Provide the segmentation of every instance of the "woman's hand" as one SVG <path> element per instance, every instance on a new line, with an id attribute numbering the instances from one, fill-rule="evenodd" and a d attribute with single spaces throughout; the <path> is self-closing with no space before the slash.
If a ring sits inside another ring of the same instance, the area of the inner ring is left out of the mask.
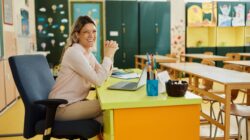
<path id="1" fill-rule="evenodd" d="M 114 56 L 115 52 L 119 49 L 118 45 L 116 41 L 110 40 L 112 41 L 105 41 L 104 52 L 104 57 L 110 57 L 112 59 Z"/>

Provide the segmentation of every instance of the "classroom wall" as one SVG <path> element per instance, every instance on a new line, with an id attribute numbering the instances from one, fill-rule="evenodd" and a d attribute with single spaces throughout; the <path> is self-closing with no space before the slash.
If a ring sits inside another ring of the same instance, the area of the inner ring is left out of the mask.
<path id="1" fill-rule="evenodd" d="M 35 44 L 36 40 L 35 36 L 34 9 L 34 1 L 32 0 L 27 0 L 23 1 L 17 0 L 13 0 L 11 6 L 9 6 L 9 15 L 6 17 L 11 17 L 12 14 L 12 22 L 5 23 L 4 17 L 1 17 L 3 24 L 2 22 L 3 38 L 3 50 L 4 54 L 3 59 L 0 59 L 0 98 L 0 113 L 7 109 L 8 109 L 8 105 L 14 103 L 18 96 L 18 95 L 9 65 L 8 61 L 8 57 L 14 55 L 28 53 L 33 49 L 33 44 Z M 3 4 L 2 0 L 0 2 Z M 4 16 L 4 13 L 1 15 Z M 21 13 L 22 10 L 22 15 Z M 26 18 L 23 17 L 28 17 Z"/>
<path id="2" fill-rule="evenodd" d="M 185 53 L 185 0 L 171 0 L 171 52 L 172 54 L 176 54 L 178 56 L 181 54 Z"/>
<path id="3" fill-rule="evenodd" d="M 13 9 L 13 24 L 11 25 L 7 24 L 3 24 L 3 34 L 4 40 L 3 38 L 4 46 L 4 53 L 5 51 L 4 57 L 6 58 L 12 55 L 19 54 L 30 53 L 36 43 L 35 32 L 35 23 L 34 4 L 34 0 L 27 0 L 26 4 L 25 1 L 15 0 L 13 0 L 13 5 L 12 3 Z M 27 11 L 29 16 L 28 21 L 28 28 L 29 34 L 23 33 L 22 30 L 22 21 L 21 10 Z M 19 3 L 17 4 L 14 3 Z"/>

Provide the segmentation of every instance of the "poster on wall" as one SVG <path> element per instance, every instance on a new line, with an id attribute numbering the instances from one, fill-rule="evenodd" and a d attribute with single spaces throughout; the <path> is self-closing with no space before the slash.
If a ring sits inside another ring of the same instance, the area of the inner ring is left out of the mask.
<path id="1" fill-rule="evenodd" d="M 232 26 L 245 26 L 245 4 L 241 3 L 234 3 L 236 4 L 232 4 L 233 9 L 231 10 L 233 10 L 232 13 Z"/>
<path id="2" fill-rule="evenodd" d="M 217 2 L 206 2 L 202 3 L 202 5 L 203 19 L 202 24 L 204 26 L 216 26 L 217 24 Z"/>
<path id="3" fill-rule="evenodd" d="M 203 19 L 202 18 L 202 8 L 200 3 L 191 3 L 187 4 L 190 5 L 188 8 L 187 12 L 188 18 L 187 17 L 188 21 L 186 22 L 188 22 L 188 26 L 201 26 L 202 24 Z"/>
<path id="4" fill-rule="evenodd" d="M 96 46 L 93 51 L 94 54 L 99 62 L 101 61 L 101 52 L 102 40 L 101 42 L 102 35 L 102 31 L 101 27 L 102 23 L 101 24 L 102 20 L 101 18 L 102 16 L 101 10 L 102 12 L 101 6 L 102 8 L 101 2 L 72 2 L 71 4 L 72 16 L 71 23 L 72 23 L 80 16 L 87 15 L 91 17 L 95 21 L 97 29 Z"/>
<path id="5" fill-rule="evenodd" d="M 250 26 L 250 3 L 246 3 L 246 26 Z"/>
<path id="6" fill-rule="evenodd" d="M 25 36 L 29 35 L 29 14 L 27 10 L 23 9 L 21 9 L 20 13 L 21 11 L 21 35 Z"/>
<path id="7" fill-rule="evenodd" d="M 231 26 L 232 24 L 232 7 L 231 3 L 219 3 L 218 6 L 218 26 Z"/>
<path id="8" fill-rule="evenodd" d="M 4 19 L 3 17 L 4 21 L 4 24 L 7 24 L 12 25 L 13 23 L 13 9 L 12 0 L 3 0 L 3 15 Z"/>

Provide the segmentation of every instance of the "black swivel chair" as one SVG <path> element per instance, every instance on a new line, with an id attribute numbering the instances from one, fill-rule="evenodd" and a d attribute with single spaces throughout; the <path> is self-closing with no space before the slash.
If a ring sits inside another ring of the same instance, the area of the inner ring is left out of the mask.
<path id="1" fill-rule="evenodd" d="M 96 121 L 92 119 L 79 120 L 71 121 L 54 121 L 56 109 L 58 105 L 67 103 L 67 101 L 63 99 L 48 99 L 48 95 L 55 81 L 50 71 L 47 61 L 45 57 L 41 55 L 21 55 L 19 56 L 13 56 L 9 58 L 9 62 L 14 79 L 16 85 L 24 104 L 25 108 L 25 116 L 23 137 L 30 138 L 38 134 L 43 134 L 43 140 L 48 140 L 52 137 L 59 138 L 66 138 L 71 140 L 74 139 L 79 138 L 82 140 L 86 140 L 98 134 L 102 131 L 102 126 Z"/>

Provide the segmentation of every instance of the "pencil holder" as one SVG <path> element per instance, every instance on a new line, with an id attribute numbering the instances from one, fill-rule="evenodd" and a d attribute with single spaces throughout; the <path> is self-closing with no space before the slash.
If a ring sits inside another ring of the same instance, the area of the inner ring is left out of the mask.
<path id="1" fill-rule="evenodd" d="M 147 96 L 158 96 L 158 80 L 147 80 L 146 89 L 147 92 Z"/>

